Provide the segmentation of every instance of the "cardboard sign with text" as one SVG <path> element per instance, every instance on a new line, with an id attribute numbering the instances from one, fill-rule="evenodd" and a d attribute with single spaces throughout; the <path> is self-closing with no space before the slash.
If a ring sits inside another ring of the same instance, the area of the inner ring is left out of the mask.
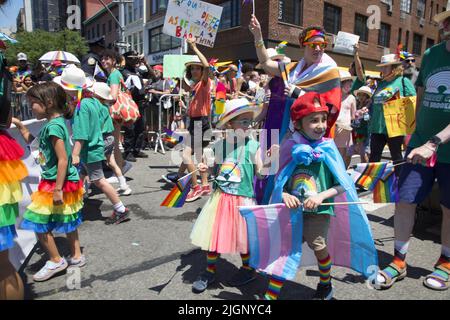
<path id="1" fill-rule="evenodd" d="M 163 33 L 182 39 L 196 38 L 196 43 L 209 47 L 213 47 L 219 26 L 223 7 L 196 0 L 169 0 L 163 28 Z"/>
<path id="2" fill-rule="evenodd" d="M 334 44 L 333 51 L 339 53 L 350 55 L 354 55 L 354 45 L 358 43 L 360 36 L 353 34 L 345 32 L 339 31 Z"/>
<path id="3" fill-rule="evenodd" d="M 415 113 L 416 101 L 416 96 L 411 96 L 389 101 L 383 104 L 384 115 L 388 136 L 391 137 L 403 136 L 411 134 L 414 132 L 416 125 Z"/>

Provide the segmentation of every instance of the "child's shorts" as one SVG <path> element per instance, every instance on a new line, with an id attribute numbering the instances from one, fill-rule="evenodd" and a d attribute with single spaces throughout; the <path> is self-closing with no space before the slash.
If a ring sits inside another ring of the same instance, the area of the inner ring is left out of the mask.
<path id="1" fill-rule="evenodd" d="M 450 182 L 450 164 L 437 162 L 434 167 L 428 167 L 418 164 L 407 163 L 403 165 L 400 173 L 398 186 L 399 188 L 399 198 L 400 202 L 414 204 L 419 204 L 423 202 L 432 190 L 435 180 L 437 180 L 441 197 L 440 203 L 447 208 L 450 209 Z M 412 149 L 408 147 L 405 157 L 410 153 Z"/>
<path id="2" fill-rule="evenodd" d="M 303 238 L 307 243 L 310 248 L 314 251 L 321 251 L 327 247 L 326 241 L 327 242 L 328 231 L 330 222 L 330 215 L 326 214 L 304 214 L 303 219 Z"/>
<path id="3" fill-rule="evenodd" d="M 113 153 L 114 149 L 114 137 L 112 133 L 108 134 L 104 134 L 103 136 L 104 144 L 104 153 L 105 157 L 108 157 Z"/>
<path id="4" fill-rule="evenodd" d="M 83 164 L 82 168 L 81 169 L 81 174 L 85 176 L 88 175 L 91 182 L 100 180 L 100 179 L 104 178 L 103 165 L 102 160 L 97 162 L 87 164 Z"/>

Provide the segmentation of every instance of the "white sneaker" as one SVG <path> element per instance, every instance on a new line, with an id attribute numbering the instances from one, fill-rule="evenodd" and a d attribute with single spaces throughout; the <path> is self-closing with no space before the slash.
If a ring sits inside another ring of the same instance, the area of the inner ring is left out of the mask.
<path id="1" fill-rule="evenodd" d="M 113 176 L 110 177 L 106 179 L 108 183 L 112 184 L 116 184 L 120 182 L 119 181 L 117 177 L 113 175 Z"/>
<path id="2" fill-rule="evenodd" d="M 117 193 L 121 196 L 127 196 L 131 195 L 132 191 L 130 187 L 128 185 L 124 188 L 120 187 L 117 189 L 116 188 Z"/>
<path id="3" fill-rule="evenodd" d="M 42 268 L 33 276 L 33 280 L 36 282 L 40 282 L 48 280 L 58 273 L 63 271 L 68 268 L 68 264 L 67 262 L 63 257 L 59 263 L 55 263 L 51 261 L 47 261 L 43 268 Z"/>
<path id="4" fill-rule="evenodd" d="M 70 257 L 68 262 L 69 266 L 76 267 L 82 267 L 86 265 L 86 259 L 84 255 L 81 255 L 80 259 L 74 259 L 71 257 Z"/>

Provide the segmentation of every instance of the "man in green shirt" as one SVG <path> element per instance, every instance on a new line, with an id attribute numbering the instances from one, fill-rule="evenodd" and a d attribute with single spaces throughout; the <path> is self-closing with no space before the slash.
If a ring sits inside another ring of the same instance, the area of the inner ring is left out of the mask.
<path id="1" fill-rule="evenodd" d="M 435 16 L 434 20 L 439 23 L 443 31 L 443 37 L 444 41 L 430 48 L 425 52 L 416 84 L 418 88 L 416 117 L 417 125 L 408 146 L 406 157 L 409 163 L 403 165 L 399 180 L 399 202 L 396 206 L 394 223 L 395 233 L 395 249 L 393 262 L 386 268 L 380 272 L 377 278 L 381 288 L 390 288 L 395 281 L 405 277 L 407 266 L 405 260 L 414 223 L 417 204 L 422 203 L 431 191 L 436 179 L 438 183 L 441 196 L 441 207 L 443 212 L 441 238 L 441 254 L 434 267 L 434 271 L 425 277 L 423 284 L 428 288 L 439 291 L 448 290 L 450 283 L 450 145 L 441 143 L 448 140 L 445 133 L 450 123 L 450 9 Z M 416 156 L 418 150 L 411 150 L 422 145 L 437 157 L 436 162 L 425 165 L 416 163 L 421 158 Z"/>

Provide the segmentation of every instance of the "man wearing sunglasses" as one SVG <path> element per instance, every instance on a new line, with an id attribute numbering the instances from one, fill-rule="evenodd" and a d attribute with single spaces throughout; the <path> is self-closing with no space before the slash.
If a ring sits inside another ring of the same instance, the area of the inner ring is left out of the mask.
<path id="1" fill-rule="evenodd" d="M 411 80 L 414 86 L 417 79 L 419 73 L 416 67 L 414 55 L 408 52 L 402 52 L 400 55 L 400 59 L 402 63 L 404 70 L 403 75 L 410 80 Z"/>

